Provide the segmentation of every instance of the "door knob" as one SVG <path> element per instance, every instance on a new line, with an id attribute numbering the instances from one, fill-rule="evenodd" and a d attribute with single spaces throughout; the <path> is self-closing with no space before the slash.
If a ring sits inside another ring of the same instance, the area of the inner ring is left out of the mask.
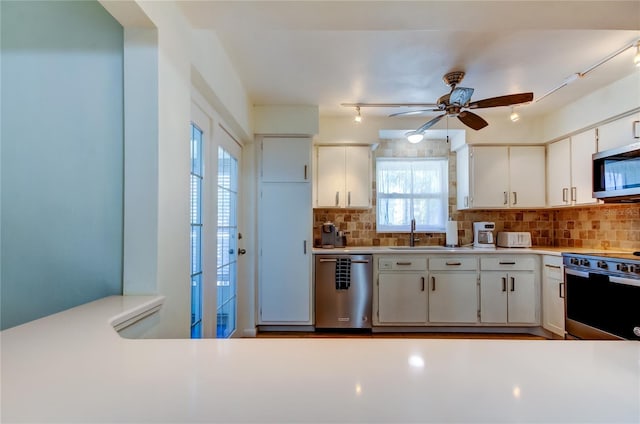
<path id="1" fill-rule="evenodd" d="M 241 249 L 238 250 L 238 254 L 241 255 L 247 254 L 246 253 L 246 249 L 241 248 Z"/>

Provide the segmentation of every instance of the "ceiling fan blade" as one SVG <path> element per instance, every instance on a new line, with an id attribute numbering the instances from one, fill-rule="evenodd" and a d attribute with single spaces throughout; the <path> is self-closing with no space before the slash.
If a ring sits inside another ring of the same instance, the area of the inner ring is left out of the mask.
<path id="1" fill-rule="evenodd" d="M 389 117 L 402 116 L 415 115 L 422 114 L 427 112 L 440 111 L 440 109 L 421 109 L 419 110 L 407 111 L 394 113 L 389 115 Z"/>
<path id="2" fill-rule="evenodd" d="M 469 101 L 475 89 L 471 88 L 459 87 L 455 87 L 452 91 L 449 96 L 449 104 L 457 104 L 461 106 L 466 105 Z"/>
<path id="3" fill-rule="evenodd" d="M 427 122 L 417 129 L 415 131 L 418 133 L 424 132 L 426 130 L 437 123 L 438 122 L 445 116 L 446 116 L 446 113 L 445 113 L 434 118 Z"/>
<path id="4" fill-rule="evenodd" d="M 479 130 L 487 126 L 488 122 L 478 115 L 474 113 L 467 111 L 463 111 L 458 114 L 458 118 L 466 125 L 471 128 L 475 130 Z"/>
<path id="5" fill-rule="evenodd" d="M 470 103 L 468 107 L 473 109 L 474 108 L 488 108 L 492 107 L 509 106 L 529 102 L 533 100 L 533 95 L 532 91 L 527 93 L 522 93 L 507 95 L 484 99 L 476 101 Z"/>

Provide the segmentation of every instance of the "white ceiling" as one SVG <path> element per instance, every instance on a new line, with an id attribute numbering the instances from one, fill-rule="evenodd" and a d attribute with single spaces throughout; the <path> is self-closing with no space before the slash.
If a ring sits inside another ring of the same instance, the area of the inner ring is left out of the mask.
<path id="1" fill-rule="evenodd" d="M 306 104 L 319 106 L 321 116 L 353 115 L 353 109 L 341 107 L 340 103 L 432 103 L 449 90 L 442 81 L 442 75 L 448 71 L 461 70 L 467 74 L 461 86 L 476 88 L 472 100 L 532 90 L 535 100 L 559 85 L 570 75 L 583 71 L 620 48 L 640 39 L 640 1 L 292 1 L 237 1 L 180 1 L 180 6 L 194 27 L 215 30 L 226 49 L 254 104 Z M 544 114 L 581 97 L 596 89 L 637 71 L 631 62 L 636 48 L 631 48 L 578 80 L 544 99 L 526 106 L 528 115 Z M 367 109 L 362 114 L 384 114 L 402 110 Z M 492 112 L 488 109 L 483 109 L 482 116 Z"/>

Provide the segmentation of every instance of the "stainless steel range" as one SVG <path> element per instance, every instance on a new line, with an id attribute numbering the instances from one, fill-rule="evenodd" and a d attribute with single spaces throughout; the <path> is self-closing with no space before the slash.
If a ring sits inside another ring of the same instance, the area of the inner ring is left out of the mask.
<path id="1" fill-rule="evenodd" d="M 617 339 L 640 340 L 640 256 L 629 253 L 587 254 L 565 253 L 563 257 L 566 287 L 565 296 L 566 330 L 569 336 L 582 339 Z"/>

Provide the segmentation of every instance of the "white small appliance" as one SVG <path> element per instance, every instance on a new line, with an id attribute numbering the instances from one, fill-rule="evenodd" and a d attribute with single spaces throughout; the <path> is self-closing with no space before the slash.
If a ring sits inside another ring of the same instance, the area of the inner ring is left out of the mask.
<path id="1" fill-rule="evenodd" d="M 497 246 L 501 247 L 516 248 L 528 248 L 532 246 L 531 239 L 531 232 L 498 232 L 497 239 Z"/>
<path id="2" fill-rule="evenodd" d="M 495 226 L 495 222 L 474 222 L 473 225 L 474 239 L 473 246 L 479 248 L 495 248 L 495 241 L 493 233 Z"/>

